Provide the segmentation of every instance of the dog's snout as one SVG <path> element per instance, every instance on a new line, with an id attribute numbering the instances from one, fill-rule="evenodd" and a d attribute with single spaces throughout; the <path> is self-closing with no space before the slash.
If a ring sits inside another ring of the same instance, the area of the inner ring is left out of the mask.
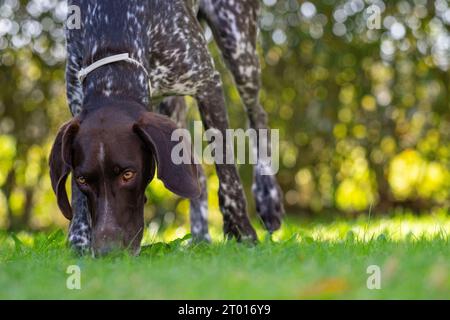
<path id="1" fill-rule="evenodd" d="M 120 229 L 116 227 L 106 226 L 108 227 L 99 227 L 94 230 L 93 235 L 93 239 L 92 248 L 96 256 L 102 256 L 107 254 L 115 250 L 122 249 L 122 233 Z"/>
<path id="2" fill-rule="evenodd" d="M 118 249 L 113 246 L 109 245 L 107 245 L 96 249 L 94 249 L 94 253 L 95 257 L 99 257 L 104 256 Z"/>

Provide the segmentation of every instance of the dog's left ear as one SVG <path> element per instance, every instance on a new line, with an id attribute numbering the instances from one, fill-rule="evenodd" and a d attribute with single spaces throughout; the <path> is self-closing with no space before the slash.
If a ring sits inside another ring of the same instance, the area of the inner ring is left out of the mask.
<path id="1" fill-rule="evenodd" d="M 154 153 L 157 166 L 158 178 L 163 181 L 164 185 L 171 191 L 185 198 L 197 198 L 200 194 L 200 189 L 198 183 L 196 166 L 191 160 L 191 164 L 175 164 L 171 157 L 173 148 L 180 142 L 176 141 L 171 141 L 171 137 L 174 130 L 178 129 L 177 125 L 167 117 L 162 115 L 151 112 L 145 112 L 137 123 L 133 125 L 133 129 L 150 149 Z M 187 143 L 187 141 L 182 142 Z"/>
<path id="2" fill-rule="evenodd" d="M 59 130 L 51 151 L 49 159 L 50 175 L 52 187 L 56 195 L 58 205 L 63 214 L 68 220 L 72 220 L 72 209 L 70 205 L 65 187 L 66 180 L 71 170 L 72 162 L 72 143 L 75 136 L 79 129 L 79 122 L 77 119 L 73 119 L 62 126 Z"/>

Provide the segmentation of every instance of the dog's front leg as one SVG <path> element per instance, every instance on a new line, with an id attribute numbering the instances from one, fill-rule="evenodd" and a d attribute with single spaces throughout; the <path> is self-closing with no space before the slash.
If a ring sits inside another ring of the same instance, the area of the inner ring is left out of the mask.
<path id="1" fill-rule="evenodd" d="M 90 252 L 91 246 L 91 226 L 90 215 L 88 206 L 87 202 L 87 198 L 78 188 L 78 187 L 74 181 L 72 181 L 72 203 L 73 217 L 70 223 L 69 230 L 69 235 L 68 239 L 71 246 L 75 251 L 81 254 L 86 254 Z"/>
<path id="2" fill-rule="evenodd" d="M 70 110 L 73 116 L 78 115 L 82 110 L 83 93 L 82 86 L 77 77 L 77 73 L 81 68 L 81 57 L 80 48 L 82 48 L 80 37 L 81 30 L 72 29 L 66 29 L 68 59 L 66 67 L 66 92 Z M 90 215 L 87 203 L 87 198 L 78 188 L 72 177 L 72 203 L 73 217 L 70 223 L 68 239 L 71 247 L 80 254 L 89 253 L 91 246 L 91 230 Z"/>
<path id="3" fill-rule="evenodd" d="M 224 233 L 228 238 L 234 237 L 238 240 L 242 240 L 257 241 L 257 235 L 250 222 L 247 213 L 247 205 L 241 181 L 235 164 L 227 164 L 225 160 L 226 156 L 226 143 L 223 143 L 223 163 L 215 163 L 217 173 L 219 180 L 219 203 L 224 219 Z M 226 136 L 226 130 L 229 126 L 221 80 L 219 74 L 215 74 L 214 78 L 210 81 L 201 89 L 196 97 L 199 104 L 200 112 L 204 127 L 207 130 L 211 129 L 219 131 L 224 139 Z"/>
<path id="4" fill-rule="evenodd" d="M 190 200 L 190 213 L 191 233 L 193 242 L 201 242 L 203 241 L 210 242 L 211 240 L 208 230 L 208 206 L 207 181 L 203 168 L 199 164 L 198 169 L 198 179 L 201 192 L 200 196 L 198 198 Z"/>

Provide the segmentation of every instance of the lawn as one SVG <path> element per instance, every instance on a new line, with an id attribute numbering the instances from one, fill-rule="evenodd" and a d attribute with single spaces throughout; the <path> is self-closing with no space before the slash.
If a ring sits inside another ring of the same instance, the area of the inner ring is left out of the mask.
<path id="1" fill-rule="evenodd" d="M 22 232 L 17 234 L 0 234 L 0 299 L 7 299 L 80 299 L 84 298 L 105 299 L 216 299 L 331 299 L 340 298 L 383 299 L 450 298 L 450 254 L 448 236 L 450 229 L 450 216 L 446 213 L 420 216 L 403 215 L 387 218 L 327 221 L 287 221 L 282 230 L 270 238 L 259 229 L 261 243 L 255 246 L 222 241 L 217 229 L 213 234 L 215 241 L 209 245 L 191 245 L 186 237 L 174 240 L 168 238 L 162 233 L 145 236 L 143 250 L 139 257 L 131 257 L 122 253 L 99 259 L 88 257 L 78 257 L 66 248 L 65 235 L 62 231 L 32 234 Z M 66 288 L 67 268 L 71 265 L 79 265 L 81 272 L 81 290 L 70 290 Z M 367 286 L 368 267 L 372 265 L 378 266 L 381 271 L 380 280 L 381 288 L 369 290 Z"/>

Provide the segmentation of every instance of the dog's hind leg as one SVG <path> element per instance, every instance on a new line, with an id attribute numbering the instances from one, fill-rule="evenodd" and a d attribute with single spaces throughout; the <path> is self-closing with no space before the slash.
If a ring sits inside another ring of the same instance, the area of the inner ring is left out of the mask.
<path id="1" fill-rule="evenodd" d="M 208 230 L 208 205 L 207 180 L 204 171 L 201 165 L 197 166 L 198 179 L 201 191 L 200 197 L 190 200 L 190 213 L 191 233 L 193 242 L 210 241 L 210 236 Z M 187 108 L 184 97 L 179 96 L 165 98 L 159 105 L 158 108 L 158 112 L 172 118 L 178 125 L 181 128 L 185 127 L 186 121 L 186 112 Z"/>
<path id="2" fill-rule="evenodd" d="M 260 80 L 260 63 L 256 48 L 258 12 L 260 8 L 260 0 L 201 0 L 200 17 L 205 19 L 212 30 L 216 41 L 222 53 L 224 59 L 233 76 L 247 113 L 250 128 L 257 129 L 258 141 L 263 138 L 259 133 L 259 129 L 268 129 L 267 114 L 259 102 Z M 254 182 L 252 188 L 256 204 L 256 209 L 266 228 L 271 232 L 279 229 L 284 211 L 282 193 L 274 175 L 265 175 L 266 165 L 260 161 L 254 166 Z M 269 148 L 270 144 L 264 144 Z"/>
<path id="3" fill-rule="evenodd" d="M 72 203 L 73 217 L 70 223 L 68 239 L 71 246 L 78 252 L 82 254 L 90 252 L 91 244 L 91 218 L 87 202 L 87 198 L 79 189 L 72 177 Z M 79 31 L 66 29 L 68 59 L 66 67 L 66 92 L 70 110 L 73 116 L 78 115 L 83 110 L 81 109 L 83 98 L 82 87 L 77 77 L 77 73 L 81 68 L 81 55 L 78 50 L 82 47 L 78 38 L 80 33 Z"/>
<path id="4" fill-rule="evenodd" d="M 257 242 L 257 235 L 250 222 L 247 212 L 247 205 L 242 185 L 236 165 L 233 163 L 227 163 L 223 162 L 215 162 L 216 170 L 219 181 L 219 203 L 224 221 L 223 227 L 225 235 L 229 238 L 234 237 L 239 241 L 243 240 L 253 242 Z M 201 116 L 205 130 L 217 133 L 226 138 L 226 131 L 229 127 L 221 79 L 219 74 L 215 73 L 212 79 L 203 85 L 205 86 L 200 88 L 196 96 L 198 103 Z M 215 150 L 216 154 L 220 153 L 225 156 L 231 152 L 228 148 L 226 142 L 222 150 Z M 212 137 L 208 143 L 218 142 Z"/>

